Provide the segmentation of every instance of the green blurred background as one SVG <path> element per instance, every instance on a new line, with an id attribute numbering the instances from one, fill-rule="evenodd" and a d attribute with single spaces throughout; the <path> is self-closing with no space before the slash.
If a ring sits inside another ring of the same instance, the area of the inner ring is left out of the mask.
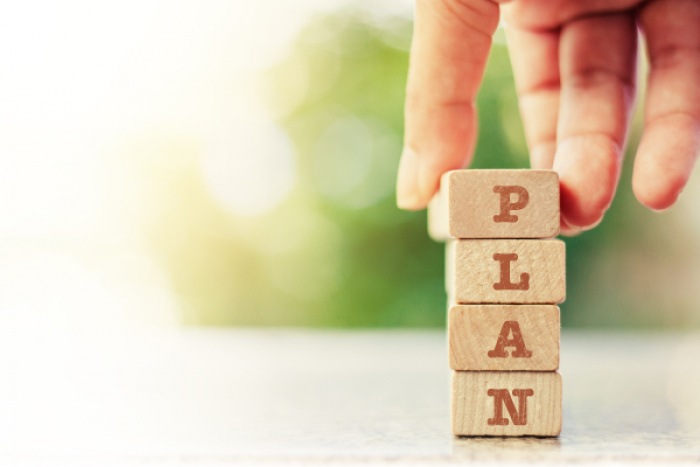
<path id="1" fill-rule="evenodd" d="M 197 206 L 179 212 L 176 220 L 167 216 L 154 219 L 151 232 L 154 247 L 186 311 L 187 322 L 210 325 L 275 325 L 353 327 L 444 327 L 446 302 L 443 286 L 443 248 L 426 237 L 426 212 L 399 212 L 395 206 L 394 185 L 403 132 L 403 103 L 412 26 L 410 19 L 397 16 L 375 17 L 370 10 L 346 7 L 336 12 L 313 18 L 294 39 L 290 52 L 262 74 L 259 88 L 296 150 L 298 178 L 288 198 L 272 210 L 251 222 L 261 235 L 262 248 L 252 249 L 238 238 L 227 236 L 226 223 L 237 221 L 214 206 L 192 171 L 182 175 Z M 567 241 L 568 300 L 562 307 L 562 324 L 566 327 L 644 327 L 697 325 L 700 312 L 692 290 L 699 284 L 697 245 L 689 255 L 686 246 L 695 243 L 693 232 L 671 213 L 653 215 L 636 202 L 630 190 L 631 157 L 627 157 L 619 193 L 604 222 L 596 229 Z M 499 32 L 478 99 L 480 131 L 473 168 L 527 168 L 528 156 L 521 127 L 507 49 Z M 269 254 L 263 245 L 285 235 L 299 236 L 292 248 Z M 160 241 L 173 229 L 189 231 L 185 245 Z M 631 137 L 631 151 L 636 147 L 640 131 L 638 120 Z"/>
<path id="2" fill-rule="evenodd" d="M 75 38 L 64 23 L 52 44 L 60 58 L 39 70 L 19 68 L 12 85 L 23 109 L 35 98 L 37 111 L 18 112 L 6 122 L 3 163 L 7 186 L 37 186 L 8 194 L 17 210 L 5 212 L 0 273 L 12 279 L 2 289 L 5 310 L 26 296 L 44 296 L 38 307 L 82 303 L 88 317 L 94 302 L 123 311 L 131 321 L 213 326 L 443 327 L 447 308 L 443 280 L 444 248 L 427 237 L 425 212 L 402 212 L 395 207 L 394 186 L 403 133 L 403 103 L 412 28 L 410 6 L 368 1 L 361 6 L 316 2 L 194 2 L 183 0 L 166 4 L 149 1 L 109 7 L 80 5 L 46 13 L 46 21 L 74 21 Z M 700 181 L 696 175 L 677 207 L 666 213 L 651 213 L 636 202 L 630 188 L 631 164 L 641 130 L 638 110 L 617 198 L 599 228 L 567 240 L 567 301 L 561 306 L 563 327 L 676 328 L 698 326 L 700 314 L 696 290 L 700 284 L 700 213 Z M 528 161 L 507 50 L 499 29 L 478 100 L 480 131 L 473 168 L 525 168 Z M 54 73 L 45 98 L 20 78 L 22 69 L 28 74 Z M 37 178 L 38 167 L 48 167 L 45 178 Z M 112 18 L 106 30 L 99 18 Z M 43 288 L 41 281 L 62 286 Z M 35 147 L 35 160 L 25 153 Z"/>

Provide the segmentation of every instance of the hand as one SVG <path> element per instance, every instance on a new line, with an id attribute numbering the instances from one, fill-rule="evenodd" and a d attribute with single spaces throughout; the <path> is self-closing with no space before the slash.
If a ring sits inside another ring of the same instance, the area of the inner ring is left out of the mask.
<path id="1" fill-rule="evenodd" d="M 471 159 L 477 133 L 475 99 L 502 7 L 524 128 L 533 168 L 555 170 L 560 174 L 562 229 L 567 234 L 597 226 L 611 203 L 617 186 L 635 98 L 638 26 L 645 37 L 650 66 L 644 116 L 645 130 L 636 155 L 632 185 L 638 201 L 656 211 L 672 206 L 687 182 L 700 148 L 700 0 L 516 0 L 509 3 L 490 0 L 417 0 L 407 93 L 405 144 L 399 171 L 397 194 L 399 208 L 423 209 L 437 189 L 442 172 L 467 166 Z"/>

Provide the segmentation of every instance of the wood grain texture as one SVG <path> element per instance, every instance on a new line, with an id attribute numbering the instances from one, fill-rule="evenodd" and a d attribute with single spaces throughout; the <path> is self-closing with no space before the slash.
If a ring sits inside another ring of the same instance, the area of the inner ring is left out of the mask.
<path id="1" fill-rule="evenodd" d="M 565 243 L 559 240 L 453 240 L 448 243 L 448 255 L 454 255 L 448 262 L 453 269 L 446 275 L 448 294 L 456 303 L 463 304 L 511 303 L 520 304 L 554 304 L 563 302 L 566 294 L 565 263 Z"/>
<path id="2" fill-rule="evenodd" d="M 431 237 L 440 242 L 450 238 L 549 238 L 558 235 L 560 227 L 560 209 L 559 180 L 557 172 L 545 170 L 457 170 L 445 173 L 441 179 L 441 188 L 429 205 L 428 216 L 428 230 Z"/>
<path id="3" fill-rule="evenodd" d="M 448 347 L 450 368 L 454 370 L 489 371 L 553 371 L 559 368 L 560 312 L 556 305 L 455 305 L 450 307 L 448 318 Z"/>
<path id="4" fill-rule="evenodd" d="M 452 244 L 453 240 L 447 240 L 445 247 L 445 289 L 450 299 L 451 299 L 452 289 L 453 291 L 455 265 L 454 262 L 455 255 L 454 254 L 454 247 Z M 452 300 L 448 300 L 448 303 L 452 304 Z"/>
<path id="5" fill-rule="evenodd" d="M 454 434 L 468 436 L 536 436 L 551 437 L 560 435 L 562 416 L 562 386 L 561 377 L 558 372 L 488 372 L 454 371 L 452 379 L 452 427 Z"/>

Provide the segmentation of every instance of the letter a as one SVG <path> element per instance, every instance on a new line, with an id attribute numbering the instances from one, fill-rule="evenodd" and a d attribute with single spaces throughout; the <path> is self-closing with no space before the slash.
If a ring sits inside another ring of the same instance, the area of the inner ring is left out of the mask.
<path id="1" fill-rule="evenodd" d="M 493 220 L 498 223 L 506 222 L 507 223 L 514 223 L 518 221 L 518 216 L 510 214 L 512 210 L 520 210 L 526 207 L 529 201 L 529 193 L 524 187 L 518 186 L 494 186 L 493 191 L 500 194 L 500 213 L 494 216 Z M 518 198 L 516 202 L 511 202 L 511 194 L 517 194 Z"/>
<path id="2" fill-rule="evenodd" d="M 503 254 L 497 253 L 493 255 L 493 259 L 500 262 L 500 282 L 494 284 L 493 287 L 496 290 L 529 290 L 529 279 L 530 277 L 528 273 L 522 273 L 520 277 L 520 282 L 516 284 L 511 282 L 510 278 L 511 274 L 511 270 L 510 265 L 511 261 L 515 261 L 519 258 L 517 254 Z"/>
<path id="3" fill-rule="evenodd" d="M 487 353 L 490 358 L 499 357 L 508 357 L 508 352 L 506 351 L 506 347 L 513 347 L 516 349 L 509 354 L 515 358 L 521 357 L 528 358 L 532 357 L 532 352 L 527 349 L 523 338 L 521 332 L 518 321 L 505 321 L 503 325 L 495 347 L 495 348 Z M 512 332 L 512 339 L 508 338 Z"/>
<path id="4" fill-rule="evenodd" d="M 509 420 L 503 417 L 503 406 L 504 404 L 514 425 L 527 425 L 527 397 L 535 395 L 533 389 L 515 389 L 512 391 L 513 395 L 518 398 L 518 407 L 517 411 L 509 392 L 508 389 L 489 389 L 486 394 L 490 397 L 494 397 L 494 417 L 487 420 L 488 425 L 492 426 L 497 425 L 505 426 L 509 424 Z"/>

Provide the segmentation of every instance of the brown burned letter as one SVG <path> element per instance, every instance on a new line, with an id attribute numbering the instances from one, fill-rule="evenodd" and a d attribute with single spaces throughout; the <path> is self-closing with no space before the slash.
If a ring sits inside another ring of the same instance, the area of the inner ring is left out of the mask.
<path id="1" fill-rule="evenodd" d="M 493 286 L 494 290 L 529 290 L 529 281 L 530 277 L 528 273 L 522 273 L 520 276 L 520 281 L 517 283 L 512 283 L 510 279 L 511 273 L 510 262 L 518 260 L 518 255 L 514 253 L 510 254 L 505 254 L 497 253 L 493 255 L 493 259 L 500 262 L 500 282 L 494 284 Z"/>
<path id="2" fill-rule="evenodd" d="M 495 348 L 487 353 L 490 358 L 501 357 L 508 357 L 508 352 L 505 347 L 513 347 L 515 348 L 510 355 L 515 358 L 530 358 L 533 352 L 527 349 L 520 329 L 518 321 L 505 321 L 503 325 L 495 347 Z M 512 332 L 512 339 L 508 338 Z"/>
<path id="3" fill-rule="evenodd" d="M 506 222 L 507 223 L 514 223 L 518 221 L 518 216 L 511 214 L 511 211 L 520 210 L 526 207 L 529 201 L 529 193 L 524 187 L 518 186 L 494 186 L 493 191 L 496 193 L 500 194 L 500 213 L 494 216 L 493 220 L 498 223 Z M 519 197 L 516 202 L 511 202 L 511 194 L 515 194 Z"/>
<path id="4" fill-rule="evenodd" d="M 534 395 L 533 389 L 515 389 L 512 391 L 513 395 L 518 398 L 518 408 L 517 410 L 509 392 L 508 389 L 489 389 L 486 394 L 490 397 L 494 397 L 494 417 L 487 420 L 488 425 L 492 426 L 497 425 L 505 426 L 509 424 L 509 420 L 503 417 L 503 406 L 505 406 L 514 425 L 527 425 L 527 398 Z"/>

